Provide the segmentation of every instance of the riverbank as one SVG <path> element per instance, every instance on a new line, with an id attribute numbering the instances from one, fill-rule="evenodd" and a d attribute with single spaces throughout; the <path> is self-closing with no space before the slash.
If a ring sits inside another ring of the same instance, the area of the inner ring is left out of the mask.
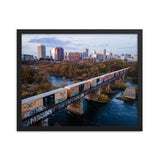
<path id="1" fill-rule="evenodd" d="M 97 104 L 107 104 L 110 100 L 108 96 L 109 95 L 104 94 L 100 94 L 99 98 L 98 96 L 97 99 L 89 98 L 91 97 L 85 96 L 84 99 L 85 99 L 89 102 L 93 102 Z"/>
<path id="2" fill-rule="evenodd" d="M 128 76 L 126 77 L 124 82 L 129 82 L 138 84 L 138 78 L 136 77 L 130 77 Z"/>

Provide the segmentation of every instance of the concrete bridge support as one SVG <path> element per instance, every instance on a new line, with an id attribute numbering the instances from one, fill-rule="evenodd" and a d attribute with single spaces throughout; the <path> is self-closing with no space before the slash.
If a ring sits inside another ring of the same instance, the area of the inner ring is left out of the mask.
<path id="1" fill-rule="evenodd" d="M 48 118 L 44 119 L 46 120 L 41 121 L 41 125 L 44 127 L 48 127 Z"/>
<path id="2" fill-rule="evenodd" d="M 127 73 L 125 73 L 124 76 L 124 78 L 127 78 Z"/>
<path id="3" fill-rule="evenodd" d="M 87 97 L 90 99 L 97 101 L 100 94 L 100 89 L 98 89 L 88 94 Z"/>
<path id="4" fill-rule="evenodd" d="M 108 92 L 110 87 L 110 83 L 102 87 L 102 91 L 103 93 L 107 93 Z"/>
<path id="5" fill-rule="evenodd" d="M 122 81 L 124 81 L 125 77 L 125 76 L 126 75 L 122 76 Z"/>
<path id="6" fill-rule="evenodd" d="M 123 79 L 122 78 L 121 76 L 118 80 L 117 78 L 117 83 L 121 83 Z"/>
<path id="7" fill-rule="evenodd" d="M 115 88 L 117 83 L 117 80 L 113 80 L 115 81 L 110 82 L 110 88 Z"/>
<path id="8" fill-rule="evenodd" d="M 67 110 L 71 112 L 72 113 L 79 115 L 82 115 L 83 113 L 83 100 L 81 99 L 79 100 L 78 100 L 74 102 L 67 106 Z"/>

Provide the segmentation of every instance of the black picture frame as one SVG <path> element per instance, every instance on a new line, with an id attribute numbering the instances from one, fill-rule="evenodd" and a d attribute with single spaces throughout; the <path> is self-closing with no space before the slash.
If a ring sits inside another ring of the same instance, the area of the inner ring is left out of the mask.
<path id="1" fill-rule="evenodd" d="M 61 29 L 48 30 L 30 29 L 18 29 L 17 32 L 17 131 L 142 131 L 142 118 L 143 120 L 142 113 L 142 36 L 143 30 L 141 29 L 65 29 L 67 30 Z M 35 126 L 25 127 L 21 126 L 21 55 L 22 47 L 21 49 L 22 41 L 22 34 L 137 34 L 138 36 L 138 125 L 136 126 L 122 126 L 124 127 L 118 126 L 68 126 L 63 126 L 59 127 L 53 126 L 55 127 L 50 126 L 46 127 Z"/>

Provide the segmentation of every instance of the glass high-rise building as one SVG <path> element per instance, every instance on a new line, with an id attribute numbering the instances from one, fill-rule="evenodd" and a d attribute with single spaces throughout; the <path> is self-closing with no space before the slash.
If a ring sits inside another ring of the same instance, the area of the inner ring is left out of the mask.
<path id="1" fill-rule="evenodd" d="M 42 58 L 46 58 L 46 49 L 44 45 L 39 45 L 37 46 L 38 50 L 38 59 Z"/>
<path id="2" fill-rule="evenodd" d="M 103 61 L 107 60 L 106 59 L 106 49 L 102 49 L 101 52 L 101 53 L 103 56 Z"/>
<path id="3" fill-rule="evenodd" d="M 89 49 L 85 48 L 83 50 L 83 57 L 88 57 Z"/>
<path id="4" fill-rule="evenodd" d="M 55 60 L 60 61 L 64 60 L 64 49 L 60 47 L 56 47 L 55 50 Z"/>

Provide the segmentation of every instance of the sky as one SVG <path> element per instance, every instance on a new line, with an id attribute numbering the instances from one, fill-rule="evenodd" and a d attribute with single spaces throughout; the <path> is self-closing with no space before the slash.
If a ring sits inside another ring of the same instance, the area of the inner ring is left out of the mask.
<path id="1" fill-rule="evenodd" d="M 46 55 L 50 56 L 50 49 L 53 48 L 60 47 L 64 48 L 64 52 L 73 52 L 77 51 L 78 52 L 82 52 L 84 47 L 89 49 L 89 54 L 92 50 L 96 50 L 96 53 L 100 53 L 101 49 L 106 49 L 107 52 L 113 52 L 111 53 L 120 55 L 124 53 L 125 54 L 131 54 L 132 56 L 137 54 L 137 34 L 22 34 L 22 54 L 29 54 L 31 55 L 38 56 L 38 52 L 37 45 L 41 44 L 46 46 Z"/>

